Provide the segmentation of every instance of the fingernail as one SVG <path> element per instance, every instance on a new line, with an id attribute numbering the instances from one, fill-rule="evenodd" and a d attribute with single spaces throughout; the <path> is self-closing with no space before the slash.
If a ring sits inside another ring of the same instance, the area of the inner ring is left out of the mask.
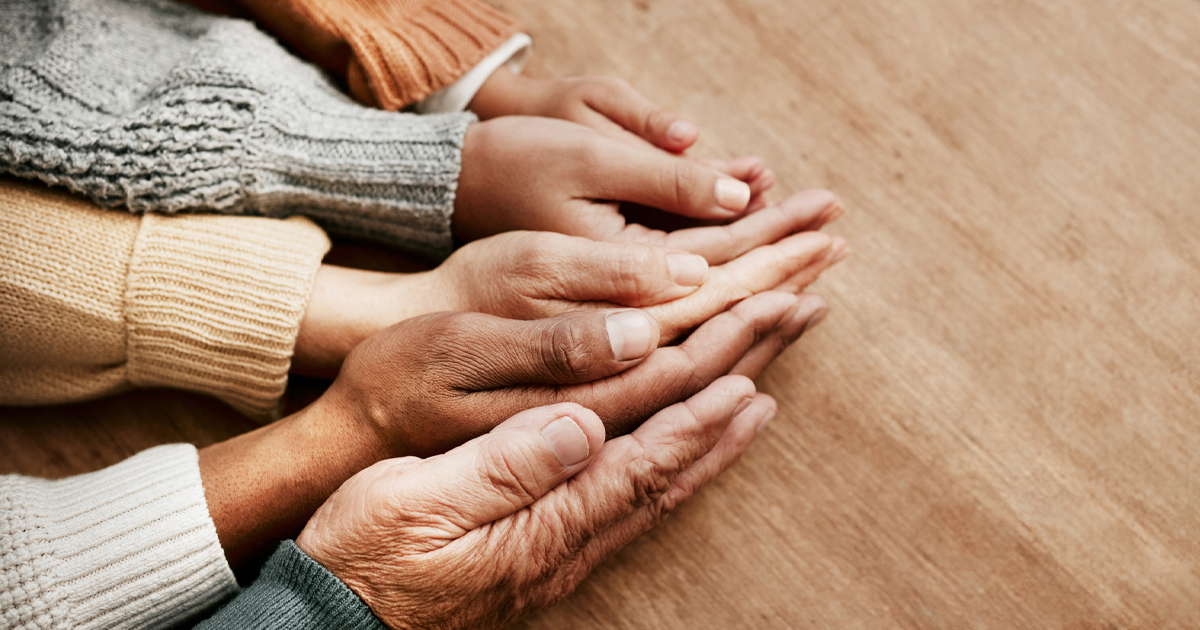
<path id="1" fill-rule="evenodd" d="M 666 258 L 669 272 L 674 282 L 684 286 L 699 286 L 704 280 L 708 271 L 708 262 L 701 256 L 691 254 L 673 253 L 668 254 Z"/>
<path id="2" fill-rule="evenodd" d="M 548 443 L 563 466 L 569 467 L 586 460 L 590 452 L 590 448 L 587 436 L 574 420 L 570 417 L 562 417 L 552 422 L 543 429 L 541 433 Z"/>
<path id="3" fill-rule="evenodd" d="M 751 197 L 751 191 L 749 185 L 744 182 L 732 178 L 722 177 L 716 181 L 715 194 L 718 205 L 728 210 L 741 210 L 745 208 Z"/>
<path id="4" fill-rule="evenodd" d="M 761 433 L 770 423 L 775 416 L 777 411 L 776 407 L 771 407 L 765 411 L 764 416 L 759 422 L 756 431 L 757 433 Z"/>
<path id="5" fill-rule="evenodd" d="M 831 258 L 831 264 L 835 264 L 847 258 L 850 253 L 850 249 L 844 239 L 839 238 L 835 238 L 833 245 L 833 250 Z"/>
<path id="6" fill-rule="evenodd" d="M 682 143 L 691 140 L 698 131 L 695 125 L 683 120 L 674 121 L 668 128 L 667 133 L 667 138 L 677 143 Z"/>
<path id="7" fill-rule="evenodd" d="M 799 335 L 803 335 L 813 328 L 820 324 L 825 318 L 828 312 L 828 307 L 822 307 L 810 316 Z"/>
<path id="8" fill-rule="evenodd" d="M 639 310 L 626 310 L 609 315 L 606 319 L 606 326 L 614 356 L 621 361 L 626 361 L 642 357 L 649 353 L 656 340 L 656 327 L 647 314 Z"/>

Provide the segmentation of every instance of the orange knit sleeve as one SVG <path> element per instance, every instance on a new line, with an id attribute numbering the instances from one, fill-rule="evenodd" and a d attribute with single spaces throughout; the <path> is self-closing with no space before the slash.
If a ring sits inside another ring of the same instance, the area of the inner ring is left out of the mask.
<path id="1" fill-rule="evenodd" d="M 352 96 L 365 104 L 394 111 L 419 101 L 443 87 L 450 85 L 521 29 L 520 22 L 479 0 L 237 0 L 259 23 L 310 60 L 343 78 Z M 239 12 L 220 8 L 229 2 L 191 0 L 192 4 L 226 13 Z"/>

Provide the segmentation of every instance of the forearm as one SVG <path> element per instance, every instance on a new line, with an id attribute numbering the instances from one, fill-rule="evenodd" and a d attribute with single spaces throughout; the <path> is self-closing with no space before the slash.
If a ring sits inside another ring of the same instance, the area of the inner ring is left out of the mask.
<path id="1" fill-rule="evenodd" d="M 347 479 L 374 462 L 389 457 L 378 434 L 346 410 L 338 409 L 324 398 L 304 410 L 270 425 L 202 449 L 199 454 L 200 475 L 203 480 L 209 511 L 228 561 L 235 569 L 248 559 L 262 556 L 278 540 L 296 535 L 313 512 Z"/>

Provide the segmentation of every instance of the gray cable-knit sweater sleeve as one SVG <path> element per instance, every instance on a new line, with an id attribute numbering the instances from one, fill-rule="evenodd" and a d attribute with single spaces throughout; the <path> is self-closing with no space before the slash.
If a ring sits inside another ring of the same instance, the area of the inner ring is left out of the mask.
<path id="1" fill-rule="evenodd" d="M 299 549 L 292 540 L 282 542 L 264 566 L 258 578 L 238 596 L 208 620 L 196 626 L 196 630 L 321 630 L 332 628 L 348 630 L 387 630 L 359 597 L 335 576 Z"/>
<path id="2" fill-rule="evenodd" d="M 206 211 L 279 217 L 303 213 L 335 233 L 364 237 L 430 255 L 444 255 L 451 248 L 450 222 L 465 130 L 476 119 L 470 114 L 423 116 L 385 112 L 359 106 L 340 93 L 318 69 L 297 59 L 247 21 L 213 16 L 167 0 L 8 0 L 0 3 L 0 171 L 65 186 L 109 207 L 122 206 L 136 212 Z"/>

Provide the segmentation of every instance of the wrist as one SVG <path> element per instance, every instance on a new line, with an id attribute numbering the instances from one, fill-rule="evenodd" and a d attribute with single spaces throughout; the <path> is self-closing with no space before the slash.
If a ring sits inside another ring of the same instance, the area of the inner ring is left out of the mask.
<path id="1" fill-rule="evenodd" d="M 474 113 L 482 120 L 509 115 L 537 115 L 531 105 L 533 93 L 534 81 L 514 73 L 506 67 L 500 66 L 482 85 L 468 105 L 468 110 Z"/>
<path id="2" fill-rule="evenodd" d="M 426 313 L 447 310 L 444 297 L 434 285 L 433 272 L 402 274 L 372 272 L 323 264 L 316 277 L 312 293 L 297 337 L 292 366 L 292 372 L 311 376 L 330 377 L 335 376 L 348 353 L 366 338 L 400 321 Z"/>
<path id="3" fill-rule="evenodd" d="M 200 450 L 199 465 L 209 511 L 227 559 L 234 569 L 246 561 L 264 555 L 277 540 L 295 535 L 314 512 L 344 481 L 360 470 L 385 457 L 382 443 L 375 432 L 363 430 L 361 419 L 344 407 L 329 404 L 324 397 L 300 412 L 275 423 Z"/>

